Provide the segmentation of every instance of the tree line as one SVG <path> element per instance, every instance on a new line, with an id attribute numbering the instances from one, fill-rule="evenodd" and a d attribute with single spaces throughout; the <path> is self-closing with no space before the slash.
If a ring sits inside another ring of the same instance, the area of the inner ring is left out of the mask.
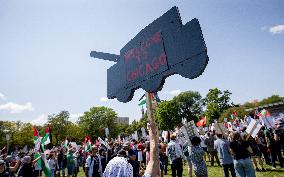
<path id="1" fill-rule="evenodd" d="M 161 101 L 154 110 L 154 116 L 160 130 L 173 130 L 176 126 L 180 126 L 184 117 L 187 121 L 194 120 L 195 122 L 199 121 L 202 117 L 206 116 L 207 120 L 207 123 L 211 123 L 215 120 L 223 121 L 225 118 L 229 118 L 232 112 L 236 112 L 239 118 L 249 114 L 246 109 L 267 104 L 283 101 L 283 98 L 278 95 L 273 95 L 260 101 L 256 101 L 253 103 L 247 102 L 242 105 L 236 105 L 231 100 L 231 94 L 228 90 L 222 91 L 216 88 L 210 89 L 204 99 L 199 92 L 193 91 L 188 91 L 180 93 L 179 95 L 170 100 Z M 94 142 L 97 137 L 105 137 L 105 128 L 108 128 L 110 133 L 108 138 L 116 138 L 119 134 L 121 137 L 131 135 L 134 131 L 138 131 L 138 134 L 142 134 L 140 130 L 143 126 L 146 130 L 147 124 L 147 113 L 143 114 L 142 118 L 133 121 L 130 125 L 120 124 L 117 123 L 117 113 L 111 108 L 102 106 L 98 107 L 92 107 L 87 111 L 74 123 L 70 121 L 70 115 L 68 111 L 64 110 L 56 114 L 52 114 L 48 116 L 48 121 L 43 125 L 35 125 L 41 136 L 44 136 L 46 128 L 48 124 L 51 126 L 52 142 L 53 145 L 61 144 L 65 140 L 74 141 L 80 144 L 84 139 L 85 136 L 90 136 Z M 23 147 L 26 145 L 30 147 L 34 147 L 33 136 L 33 125 L 30 123 L 26 123 L 19 121 L 0 121 L 0 147 L 3 147 L 7 144 L 4 130 L 6 129 L 10 130 L 10 139 L 9 143 L 12 148 L 16 146 Z"/>

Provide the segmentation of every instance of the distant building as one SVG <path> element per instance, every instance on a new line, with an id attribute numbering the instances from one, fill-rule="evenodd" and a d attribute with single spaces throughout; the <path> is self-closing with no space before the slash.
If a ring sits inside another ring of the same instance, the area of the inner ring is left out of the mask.
<path id="1" fill-rule="evenodd" d="M 117 117 L 117 123 L 120 124 L 125 124 L 129 125 L 129 117 Z"/>

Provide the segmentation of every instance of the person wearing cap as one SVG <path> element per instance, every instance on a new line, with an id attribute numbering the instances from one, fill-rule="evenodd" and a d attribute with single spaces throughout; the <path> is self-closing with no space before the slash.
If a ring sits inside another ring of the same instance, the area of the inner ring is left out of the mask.
<path id="1" fill-rule="evenodd" d="M 167 152 L 167 154 L 170 159 L 172 173 L 172 177 L 177 177 L 175 176 L 182 177 L 183 169 L 183 161 L 182 163 L 183 152 L 181 146 L 176 140 L 176 135 L 174 134 L 171 135 L 171 140 L 168 145 Z"/>

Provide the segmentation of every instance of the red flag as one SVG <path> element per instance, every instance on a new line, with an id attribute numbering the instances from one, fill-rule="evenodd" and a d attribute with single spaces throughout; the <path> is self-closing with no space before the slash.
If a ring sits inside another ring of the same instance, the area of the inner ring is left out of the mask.
<path id="1" fill-rule="evenodd" d="M 45 133 L 48 134 L 50 133 L 49 128 L 50 127 L 46 127 Z"/>
<path id="2" fill-rule="evenodd" d="M 206 125 L 206 116 L 204 116 L 200 121 L 195 124 L 198 126 L 198 127 Z"/>
<path id="3" fill-rule="evenodd" d="M 38 131 L 37 131 L 36 127 L 33 127 L 34 133 L 34 137 L 38 137 L 39 135 Z"/>

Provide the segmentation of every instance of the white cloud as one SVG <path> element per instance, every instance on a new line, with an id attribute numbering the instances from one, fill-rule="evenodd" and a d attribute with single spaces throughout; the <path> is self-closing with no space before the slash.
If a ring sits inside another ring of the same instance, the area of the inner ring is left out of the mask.
<path id="1" fill-rule="evenodd" d="M 34 109 L 32 105 L 32 103 L 28 102 L 26 104 L 22 105 L 16 103 L 10 102 L 3 104 L 0 105 L 0 110 L 4 110 L 8 111 L 13 114 L 14 113 L 20 113 L 26 111 L 33 111 Z"/>
<path id="2" fill-rule="evenodd" d="M 100 101 L 104 102 L 107 102 L 109 99 L 106 97 L 102 97 L 101 96 Z"/>
<path id="3" fill-rule="evenodd" d="M 275 25 L 277 26 L 273 26 L 269 28 L 269 32 L 273 34 L 279 34 L 284 32 L 284 25 Z"/>
<path id="4" fill-rule="evenodd" d="M 30 124 L 37 125 L 44 125 L 47 121 L 47 116 L 44 114 L 42 114 L 36 118 L 30 122 L 32 123 Z"/>
<path id="5" fill-rule="evenodd" d="M 83 116 L 83 114 L 81 113 L 77 113 L 79 114 L 70 114 L 70 119 L 68 119 L 72 122 L 76 122 L 77 121 L 79 117 Z"/>
<path id="6" fill-rule="evenodd" d="M 166 91 L 165 94 L 169 94 L 175 96 L 180 94 L 181 92 L 181 90 L 180 89 L 176 89 L 178 90 Z"/>
<path id="7" fill-rule="evenodd" d="M 6 99 L 5 95 L 0 92 L 0 100 L 6 100 Z"/>

